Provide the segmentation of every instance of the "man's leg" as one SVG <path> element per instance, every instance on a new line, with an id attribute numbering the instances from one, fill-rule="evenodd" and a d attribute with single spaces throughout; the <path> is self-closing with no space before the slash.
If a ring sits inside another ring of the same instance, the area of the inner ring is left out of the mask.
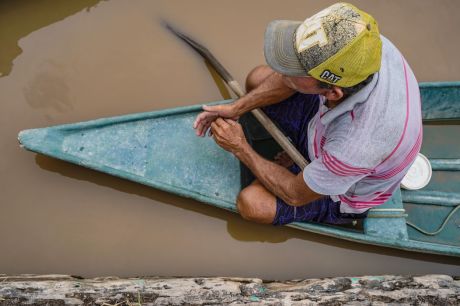
<path id="1" fill-rule="evenodd" d="M 237 207 L 239 212 L 244 219 L 255 222 L 269 224 L 273 223 L 277 209 L 277 198 L 261 184 L 258 180 L 254 180 L 254 177 L 250 171 L 244 164 L 241 168 L 242 174 L 242 183 L 243 189 L 238 196 L 237 201 Z M 245 85 L 247 93 L 259 86 L 262 82 L 274 72 L 268 65 L 260 65 L 251 70 L 247 75 Z M 248 128 L 247 124 L 251 122 L 250 118 L 248 118 L 249 114 L 247 114 L 241 118 L 242 124 Z M 257 134 L 257 128 L 254 132 Z M 247 140 L 251 143 L 251 139 Z"/>
<path id="2" fill-rule="evenodd" d="M 244 219 L 254 222 L 265 224 L 282 225 L 294 222 L 310 222 L 334 224 L 341 224 L 350 223 L 355 220 L 364 218 L 366 214 L 356 215 L 351 214 L 344 217 L 340 212 L 340 203 L 333 201 L 330 197 L 326 196 L 305 205 L 295 207 L 288 204 L 276 197 L 270 192 L 256 179 L 252 184 L 242 190 L 238 196 L 237 201 L 237 207 L 240 214 Z"/>
<path id="3" fill-rule="evenodd" d="M 244 219 L 259 223 L 268 224 L 272 224 L 276 215 L 276 197 L 270 192 L 256 179 L 254 182 L 240 192 L 237 198 L 237 207 L 240 214 Z"/>

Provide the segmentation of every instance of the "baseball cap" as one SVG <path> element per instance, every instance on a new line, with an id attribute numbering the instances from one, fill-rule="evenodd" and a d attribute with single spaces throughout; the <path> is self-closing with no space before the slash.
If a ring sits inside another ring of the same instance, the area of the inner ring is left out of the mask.
<path id="1" fill-rule="evenodd" d="M 302 21 L 276 20 L 271 22 L 266 29 L 264 52 L 268 65 L 277 72 L 290 76 L 311 76 L 321 81 L 342 87 L 351 87 L 363 81 L 370 75 L 378 71 L 381 63 L 381 41 L 377 23 L 373 17 L 348 3 L 337 3 Z"/>

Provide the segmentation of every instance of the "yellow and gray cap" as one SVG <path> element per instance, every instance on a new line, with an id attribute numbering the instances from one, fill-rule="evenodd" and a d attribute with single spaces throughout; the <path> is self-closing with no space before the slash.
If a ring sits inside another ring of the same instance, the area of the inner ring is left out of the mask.
<path id="1" fill-rule="evenodd" d="M 268 25 L 265 35 L 265 43 L 264 52 L 267 63 L 277 72 L 290 76 L 311 76 L 324 82 L 342 87 L 351 87 L 363 81 L 370 75 L 378 71 L 381 63 L 381 41 L 377 23 L 372 16 L 347 3 L 337 3 L 321 11 L 303 22 L 299 21 L 277 20 L 273 21 Z"/>

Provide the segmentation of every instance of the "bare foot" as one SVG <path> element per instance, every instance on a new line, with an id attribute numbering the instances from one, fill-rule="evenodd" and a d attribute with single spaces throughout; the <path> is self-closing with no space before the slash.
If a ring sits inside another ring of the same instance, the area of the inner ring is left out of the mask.
<path id="1" fill-rule="evenodd" d="M 277 153 L 274 158 L 274 162 L 279 165 L 286 168 L 290 167 L 294 163 L 293 161 L 285 151 L 284 151 Z"/>

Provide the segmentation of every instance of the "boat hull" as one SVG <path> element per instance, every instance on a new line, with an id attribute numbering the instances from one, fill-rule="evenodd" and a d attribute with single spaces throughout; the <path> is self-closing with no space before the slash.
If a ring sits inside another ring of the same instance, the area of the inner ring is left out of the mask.
<path id="1" fill-rule="evenodd" d="M 101 119 L 86 122 L 22 131 L 19 135 L 20 144 L 28 150 L 43 154 L 189 198 L 231 211 L 236 212 L 236 198 L 241 188 L 241 173 L 239 161 L 231 154 L 222 149 L 209 137 L 202 138 L 196 137 L 192 125 L 196 116 L 201 110 L 201 105 Z M 447 191 L 448 196 L 441 196 L 439 201 L 444 203 L 447 198 L 454 198 L 451 206 L 424 203 L 422 207 L 409 202 L 409 210 L 403 203 L 404 196 L 413 199 L 414 194 L 403 194 L 398 190 L 391 199 L 377 209 L 372 211 L 364 223 L 364 228 L 360 230 L 313 223 L 294 223 L 289 226 L 303 230 L 358 242 L 419 252 L 434 253 L 460 257 L 460 239 L 458 222 L 460 215 L 460 210 L 437 238 L 424 235 L 406 225 L 407 218 L 424 226 L 434 223 L 427 214 L 431 214 L 438 224 L 455 208 L 455 195 L 460 194 L 459 177 L 452 188 Z M 428 186 L 432 192 L 442 188 L 442 179 Z M 440 119 L 453 120 L 444 113 Z M 266 139 L 259 139 L 267 146 Z M 226 103 L 230 101 L 220 101 L 215 104 Z M 424 117 L 436 119 L 429 114 Z M 437 115 L 442 112 L 436 107 Z M 453 167 L 451 161 L 447 167 Z M 405 214 L 410 211 L 409 217 Z"/>

